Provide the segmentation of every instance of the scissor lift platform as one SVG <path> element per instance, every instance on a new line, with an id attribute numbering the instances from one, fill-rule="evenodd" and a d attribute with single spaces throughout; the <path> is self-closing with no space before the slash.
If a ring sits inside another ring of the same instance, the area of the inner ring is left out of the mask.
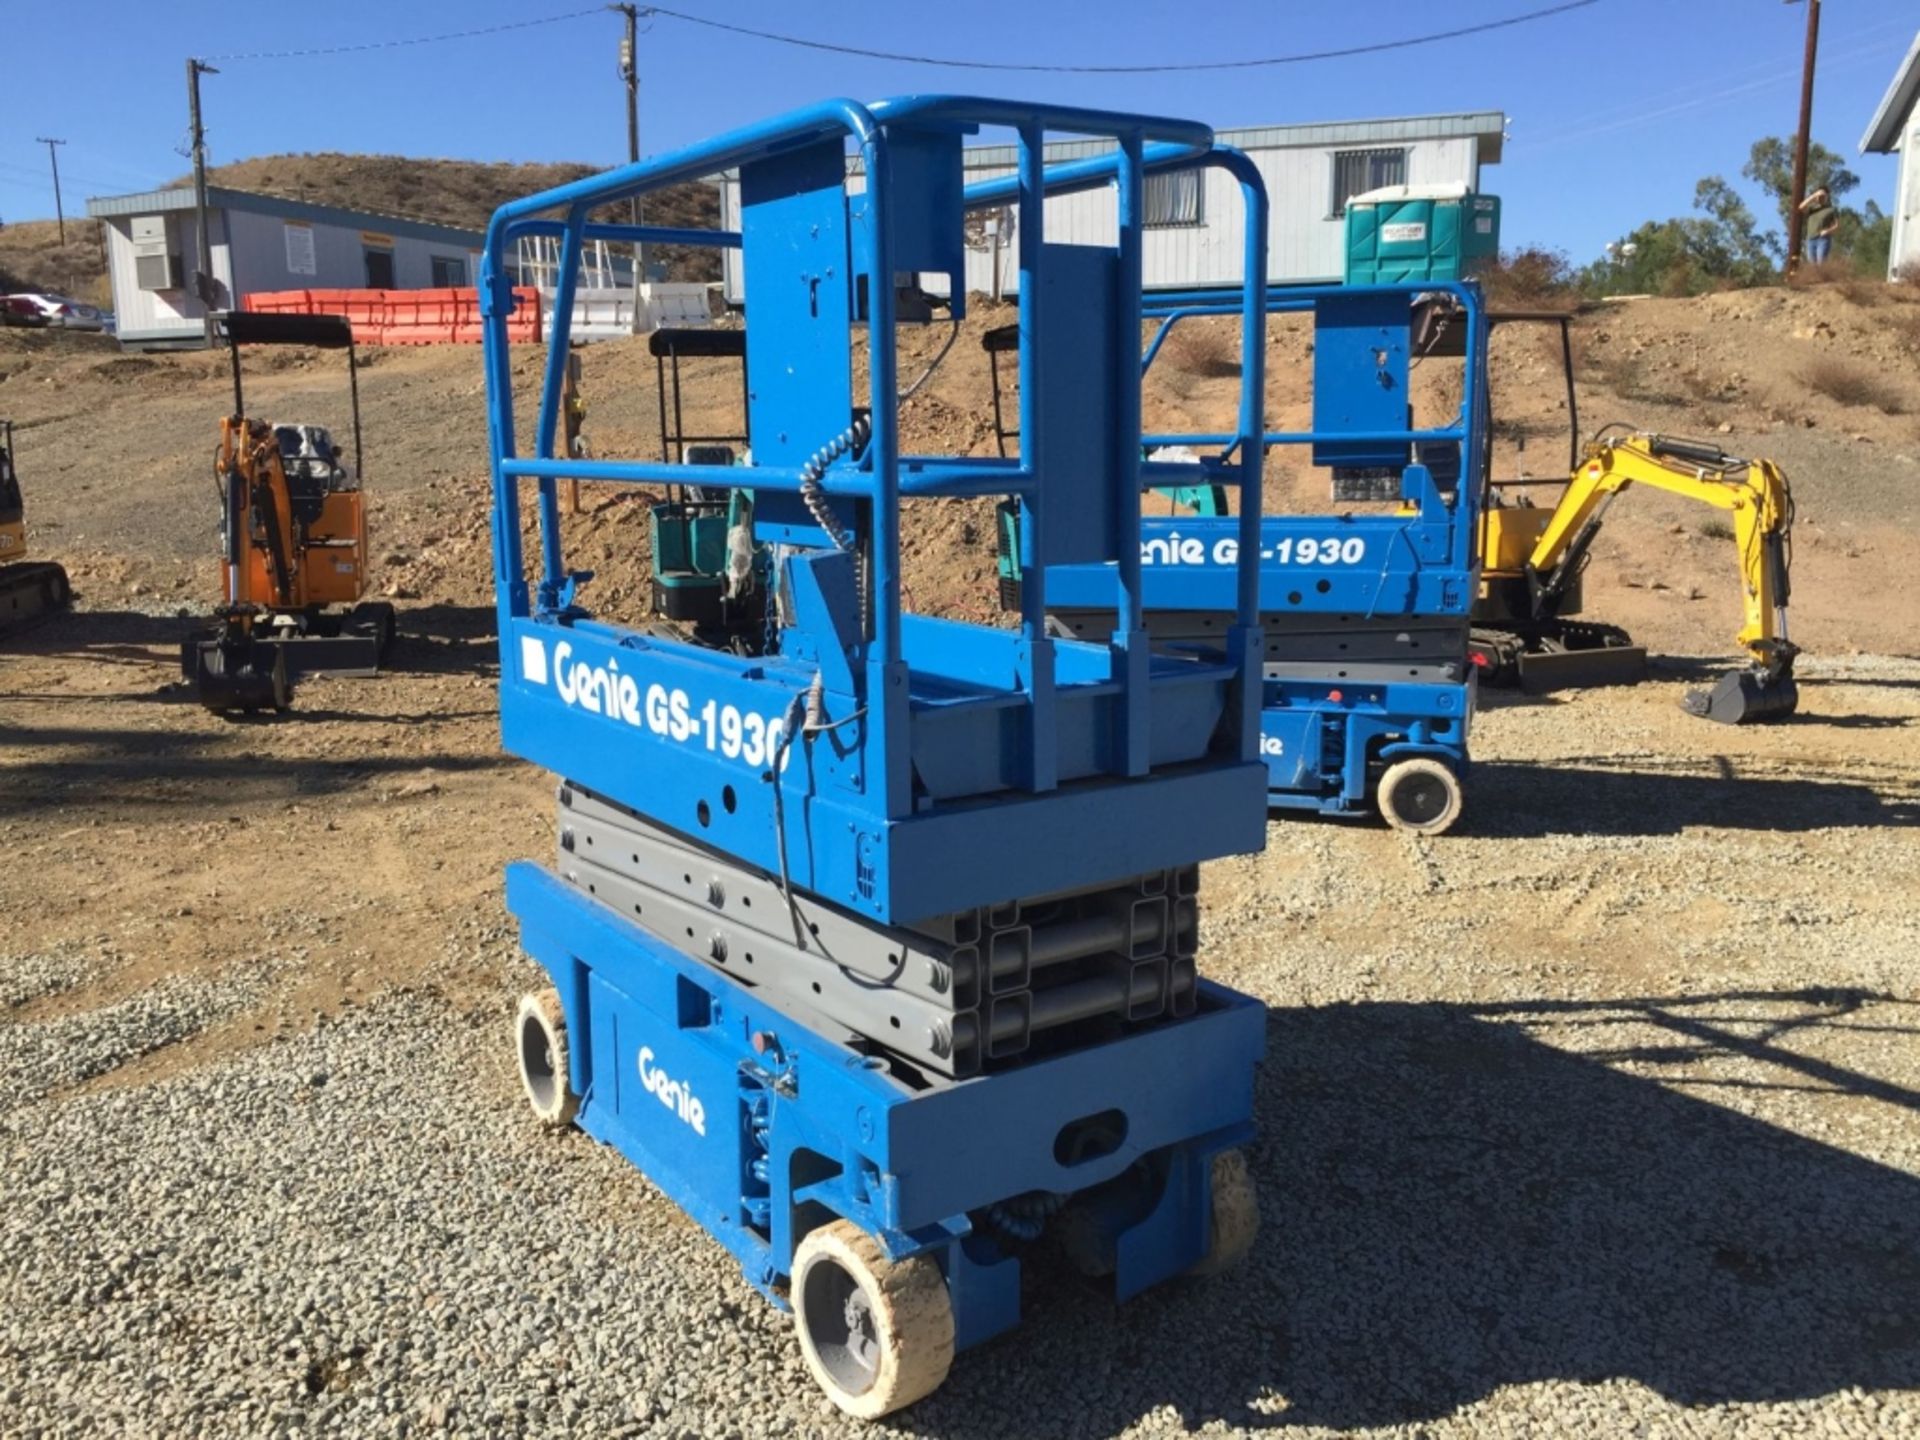
<path id="1" fill-rule="evenodd" d="M 1245 1162 L 1262 1007 L 1200 978 L 1198 862 L 1264 844 L 1254 566 L 1226 638 L 1206 655 L 1155 648 L 1139 599 L 1138 357 L 1108 352 L 1138 328 L 1145 175 L 1163 167 L 1217 168 L 1242 190 L 1249 258 L 1265 255 L 1266 201 L 1256 170 L 1193 122 L 976 99 L 918 97 L 863 106 L 840 100 L 505 206 L 493 219 L 482 280 L 489 373 L 504 746 L 560 776 L 557 861 L 509 871 L 507 903 L 553 986 L 522 1001 L 514 1047 L 535 1112 L 616 1145 L 739 1257 L 756 1286 L 796 1315 L 801 1348 L 822 1389 L 849 1414 L 877 1417 L 927 1394 L 960 1350 L 1016 1323 L 1021 1257 L 1049 1237 L 1125 1296 L 1178 1273 L 1223 1267 L 1252 1244 L 1257 1215 Z M 553 456 L 576 257 L 598 239 L 738 245 L 751 280 L 745 353 L 752 465 L 731 467 Z M 852 332 L 891 336 L 902 277 L 940 274 L 963 313 L 965 212 L 1000 199 L 963 181 L 962 137 L 982 124 L 1010 127 L 1022 156 L 1016 188 L 1028 216 L 1065 188 L 1116 188 L 1116 245 L 1048 244 L 1037 221 L 1020 229 L 1024 460 L 902 455 L 894 346 L 868 344 L 859 388 Z M 561 549 L 555 487 L 568 480 L 752 490 L 728 518 L 728 613 L 757 619 L 692 637 L 596 621 Z M 1015 631 L 904 613 L 900 508 L 924 497 L 1020 494 L 1035 518 L 1032 600 Z M 517 454 L 505 321 L 513 302 L 500 262 L 524 236 L 557 236 L 563 257 L 533 454 Z M 595 224 L 588 216 L 651 189 L 734 168 L 741 175 L 741 229 L 734 234 Z M 1046 627 L 1045 578 L 1057 565 L 1111 562 L 1116 625 L 1097 643 L 1056 639 Z M 1245 290 L 1243 433 L 1259 434 L 1264 312 L 1256 262 Z M 1096 161 L 1045 169 L 1048 129 L 1116 140 Z M 1261 447 L 1250 443 L 1232 476 L 1258 514 Z M 540 524 L 538 567 L 528 566 L 517 520 L 527 486 Z M 871 184 L 848 194 L 847 144 L 858 147 Z M 730 604 L 758 584 L 765 604 Z"/>

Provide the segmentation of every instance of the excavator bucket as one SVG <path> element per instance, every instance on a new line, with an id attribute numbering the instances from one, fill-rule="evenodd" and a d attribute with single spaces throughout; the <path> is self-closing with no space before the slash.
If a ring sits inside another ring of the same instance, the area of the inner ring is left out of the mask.
<path id="1" fill-rule="evenodd" d="M 1797 708 L 1798 689 L 1791 672 L 1750 667 L 1724 675 L 1711 689 L 1690 691 L 1683 699 L 1682 706 L 1689 714 L 1726 724 L 1746 724 L 1782 719 L 1792 715 Z"/>
<path id="2" fill-rule="evenodd" d="M 283 711 L 291 705 L 294 691 L 287 670 L 285 651 L 279 646 L 259 643 L 249 635 L 228 634 L 213 638 L 188 639 L 182 646 L 182 670 L 203 707 L 215 712 L 274 710 Z"/>

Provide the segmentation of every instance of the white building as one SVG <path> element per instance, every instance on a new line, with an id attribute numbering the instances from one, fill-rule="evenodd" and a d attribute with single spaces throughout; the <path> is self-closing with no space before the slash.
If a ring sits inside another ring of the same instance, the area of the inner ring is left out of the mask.
<path id="1" fill-rule="evenodd" d="M 1459 183 L 1479 192 L 1482 167 L 1501 159 L 1506 116 L 1497 111 L 1348 122 L 1267 126 L 1216 131 L 1218 141 L 1245 150 L 1265 179 L 1271 208 L 1267 277 L 1270 283 L 1336 282 L 1343 276 L 1344 212 L 1346 198 L 1386 185 Z M 1168 289 L 1231 284 L 1241 279 L 1242 208 L 1236 182 L 1215 169 L 1149 177 L 1143 268 L 1147 288 Z M 1047 204 L 1047 240 L 1095 245 L 1117 243 L 1116 217 L 1110 189 L 1056 198 Z M 977 146 L 965 151 L 965 178 L 970 183 L 1016 172 L 1016 146 Z M 994 238 L 985 224 L 968 248 L 967 290 L 994 293 Z M 1114 147 L 1110 140 L 1049 142 L 1045 155 L 1050 164 L 1104 153 Z M 999 291 L 1017 290 L 1018 276 L 1010 228 L 1001 228 Z M 738 176 L 722 178 L 722 228 L 739 228 Z M 739 253 L 726 254 L 726 296 L 731 303 L 744 299 Z M 855 190 L 864 184 L 859 160 L 850 156 L 849 171 Z"/>
<path id="2" fill-rule="evenodd" d="M 1890 279 L 1905 266 L 1920 266 L 1920 159 L 1915 154 L 1920 151 L 1920 33 L 1914 39 L 1859 144 L 1863 153 L 1898 154 L 1899 158 L 1891 215 L 1893 224 L 1889 266 Z"/>
<path id="3" fill-rule="evenodd" d="M 478 232 L 405 218 L 349 210 L 218 187 L 209 187 L 209 224 L 215 309 L 236 308 L 247 293 L 320 288 L 419 288 L 472 285 L 477 276 L 484 237 Z M 202 343 L 204 306 L 191 287 L 197 254 L 196 212 L 192 187 L 88 200 L 88 214 L 102 221 L 119 338 L 132 347 L 194 346 Z"/>

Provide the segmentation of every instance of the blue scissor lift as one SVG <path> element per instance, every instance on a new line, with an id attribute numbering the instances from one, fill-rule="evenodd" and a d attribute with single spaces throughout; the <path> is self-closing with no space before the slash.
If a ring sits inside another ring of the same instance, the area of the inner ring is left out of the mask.
<path id="1" fill-rule="evenodd" d="M 1246 199 L 1242 441 L 1260 436 L 1266 200 L 1256 170 L 1194 122 L 987 100 L 916 97 L 869 105 L 833 101 L 502 207 L 491 222 L 484 276 L 504 746 L 560 776 L 558 861 L 508 869 L 507 902 L 553 987 L 523 999 L 514 1031 L 522 1078 L 536 1113 L 616 1146 L 738 1257 L 752 1283 L 793 1314 L 808 1367 L 838 1406 L 869 1418 L 909 1404 L 941 1383 L 954 1354 L 1018 1323 L 1020 1256 L 1048 1230 L 1123 1297 L 1178 1274 L 1221 1267 L 1251 1245 L 1257 1213 L 1239 1146 L 1251 1136 L 1253 1070 L 1263 1047 L 1262 1006 L 1196 975 L 1198 863 L 1264 844 L 1256 568 L 1239 566 L 1233 624 L 1205 655 L 1158 648 L 1143 616 L 1138 433 L 1143 177 L 1151 167 L 1208 166 L 1227 172 Z M 755 464 L 734 469 L 646 461 L 552 459 L 579 252 L 590 239 L 739 246 L 749 287 L 747 381 Z M 964 308 L 964 212 L 989 200 L 963 185 L 962 138 L 984 124 L 1011 128 L 1019 146 L 1022 459 L 901 455 L 895 346 L 896 288 L 931 272 Z M 752 488 L 751 534 L 730 536 L 729 587 L 769 585 L 759 620 L 718 638 L 597 622 L 563 556 L 555 486 L 563 479 Z M 1000 631 L 901 611 L 900 509 L 921 497 L 1003 495 L 1025 501 L 1034 560 L 1020 628 Z M 531 456 L 518 453 L 505 322 L 513 301 L 502 261 L 526 235 L 558 236 L 564 253 Z M 1116 183 L 1117 243 L 1073 246 L 1043 240 L 1042 195 L 1068 182 L 1042 168 L 1048 130 L 1116 140 L 1099 183 Z M 738 233 L 593 224 L 590 214 L 656 188 L 738 168 Z M 1053 639 L 1046 626 L 1048 576 L 1063 565 L 1107 565 L 1104 599 L 1119 617 L 1100 644 Z M 1222 471 L 1247 496 L 1246 553 L 1256 551 L 1262 446 L 1246 442 Z M 529 575 L 519 522 L 528 490 L 539 527 L 538 569 Z M 865 189 L 848 187 L 849 142 L 863 161 Z"/>
<path id="2" fill-rule="evenodd" d="M 1264 434 L 1265 447 L 1305 448 L 1312 465 L 1329 470 L 1336 498 L 1391 503 L 1392 511 L 1264 516 L 1259 522 L 1259 604 L 1265 645 L 1261 751 L 1268 768 L 1270 805 L 1350 817 L 1378 808 L 1390 824 L 1429 834 L 1447 829 L 1460 814 L 1475 675 L 1466 650 L 1475 589 L 1486 417 L 1483 389 L 1486 324 L 1477 287 L 1471 283 L 1272 289 L 1266 297 L 1269 312 L 1309 314 L 1313 322 L 1313 429 Z M 1200 515 L 1143 522 L 1142 596 L 1158 644 L 1178 648 L 1213 646 L 1228 627 L 1237 603 L 1241 521 Z M 1112 623 L 1109 575 L 1083 564 L 1049 575 L 1047 593 L 1055 627 L 1080 638 L 1100 639 Z M 1145 435 L 1145 450 L 1178 445 L 1200 452 L 1198 462 L 1149 461 L 1142 465 L 1143 484 L 1194 494 L 1236 465 L 1236 434 Z M 1457 332 L 1445 349 L 1462 359 L 1459 412 L 1439 425 L 1415 426 L 1409 404 L 1410 373 L 1446 328 Z M 1237 314 L 1239 308 L 1216 291 L 1152 295 L 1144 310 L 1162 321 L 1142 361 L 1149 368 L 1173 325 L 1195 316 Z"/>

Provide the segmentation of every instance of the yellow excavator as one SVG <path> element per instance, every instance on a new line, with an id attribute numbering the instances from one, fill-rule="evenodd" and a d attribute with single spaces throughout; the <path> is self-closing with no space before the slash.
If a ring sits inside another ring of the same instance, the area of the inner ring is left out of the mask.
<path id="1" fill-rule="evenodd" d="M 0 633 L 43 615 L 62 610 L 71 602 L 70 582 L 63 567 L 50 561 L 31 562 L 28 557 L 23 497 L 14 462 L 13 423 L 0 418 Z"/>
<path id="2" fill-rule="evenodd" d="M 1566 316 L 1558 313 L 1494 312 L 1493 322 L 1546 321 L 1560 325 L 1573 449 L 1570 476 L 1556 504 L 1542 505 L 1504 496 L 1520 487 L 1539 488 L 1557 481 L 1487 479 L 1481 542 L 1482 569 L 1473 616 L 1471 657 L 1489 683 L 1515 683 L 1535 693 L 1572 686 L 1636 682 L 1646 675 L 1646 652 L 1617 627 L 1573 618 L 1581 609 L 1581 576 L 1604 518 L 1618 495 L 1637 485 L 1699 501 L 1728 514 L 1738 559 L 1745 620 L 1737 638 L 1748 664 L 1683 699 L 1689 713 L 1733 725 L 1784 718 L 1797 709 L 1798 693 L 1792 670 L 1798 650 L 1788 636 L 1793 501 L 1787 477 L 1773 461 L 1732 456 L 1711 443 L 1610 426 L 1581 446 Z"/>

